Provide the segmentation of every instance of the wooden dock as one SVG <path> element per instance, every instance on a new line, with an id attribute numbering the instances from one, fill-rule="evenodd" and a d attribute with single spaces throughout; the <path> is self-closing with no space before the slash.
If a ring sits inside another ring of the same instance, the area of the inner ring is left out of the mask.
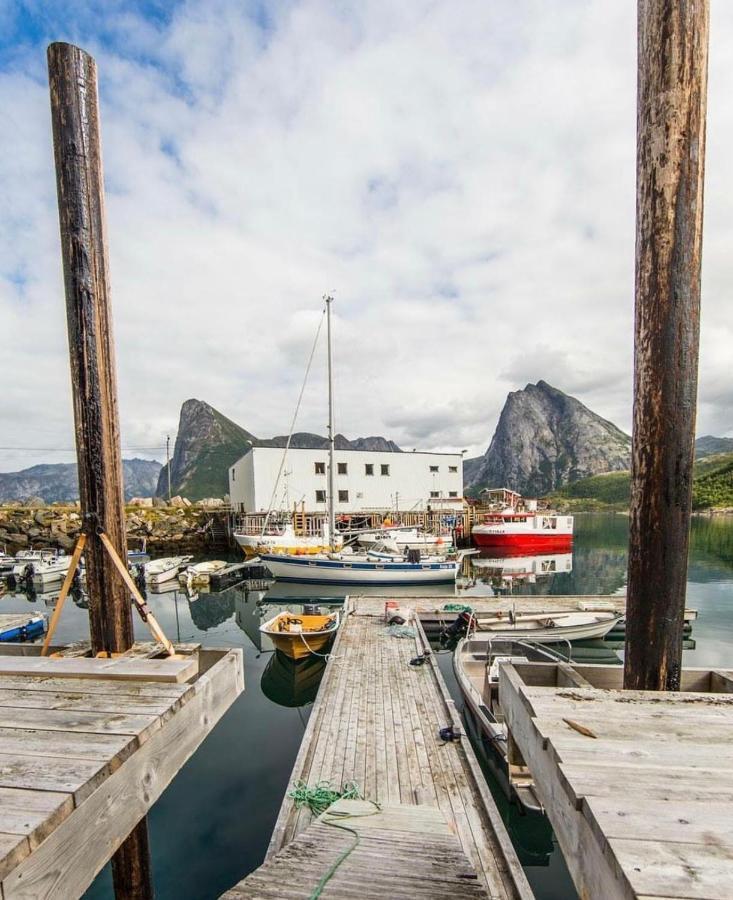
<path id="1" fill-rule="evenodd" d="M 60 658 L 41 658 L 38 645 L 4 645 L 0 651 L 0 897 L 4 900 L 24 900 L 80 896 L 243 689 L 242 650 L 186 650 L 181 659 L 147 659 L 156 649 L 154 645 L 138 645 L 126 654 L 112 659 L 92 659 L 79 646 Z"/>
<path id="2" fill-rule="evenodd" d="M 580 896 L 616 900 L 663 898 L 676 900 L 729 900 L 733 884 L 733 672 L 683 669 L 681 693 L 621 690 L 623 672 L 608 666 L 559 667 L 551 664 L 502 665 L 500 675 L 500 701 L 510 732 L 509 748 L 519 751 L 511 762 L 528 765 Z"/>
<path id="3" fill-rule="evenodd" d="M 460 721 L 432 654 L 423 666 L 410 666 L 409 661 L 429 648 L 418 621 L 415 637 L 399 638 L 385 632 L 383 603 L 377 615 L 364 610 L 349 611 L 339 632 L 292 773 L 288 790 L 299 781 L 312 786 L 326 781 L 336 789 L 355 782 L 363 798 L 385 807 L 412 807 L 416 824 L 427 808 L 439 811 L 454 834 L 478 883 L 490 898 L 529 898 L 533 896 L 466 736 L 452 743 L 441 740 L 439 730 L 448 726 L 460 729 Z M 297 839 L 313 826 L 311 814 L 286 795 L 273 833 L 265 865 L 274 864 Z M 392 864 L 392 851 L 401 853 L 401 835 L 394 835 L 394 846 L 372 860 L 373 878 L 392 876 L 394 889 L 399 888 L 399 873 Z M 374 890 L 365 874 L 359 892 L 349 896 L 374 896 Z M 423 883 L 423 895 L 432 897 L 429 880 Z M 426 871 L 429 864 L 421 854 L 418 863 Z M 397 896 L 383 886 L 382 896 Z M 247 891 L 246 880 L 234 891 Z M 416 840 L 407 833 L 404 841 Z"/>

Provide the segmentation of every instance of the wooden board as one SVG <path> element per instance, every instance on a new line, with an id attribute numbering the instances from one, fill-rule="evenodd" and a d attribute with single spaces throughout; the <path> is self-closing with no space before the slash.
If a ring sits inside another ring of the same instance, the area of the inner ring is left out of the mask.
<path id="1" fill-rule="evenodd" d="M 64 678 L 126 680 L 153 682 L 157 681 L 179 683 L 189 680 L 197 675 L 198 667 L 196 658 L 139 660 L 134 658 L 119 657 L 112 659 L 19 657 L 0 655 L 0 676 L 43 675 L 56 678 Z"/>
<path id="2" fill-rule="evenodd" d="M 536 789 L 551 821 L 580 896 L 628 899 L 642 897 L 720 900 L 731 896 L 733 880 L 733 707 L 730 694 L 652 692 L 527 686 L 522 679 L 523 666 L 503 665 L 500 672 L 499 698 L 511 734 L 534 777 Z M 695 670 L 686 673 L 687 683 L 714 682 L 709 671 Z M 718 681 L 724 690 L 728 672 L 721 670 Z"/>
<path id="3" fill-rule="evenodd" d="M 198 667 L 197 659 L 177 661 L 138 658 L 53 660 L 28 657 L 11 657 L 22 663 L 35 662 L 34 674 L 24 677 L 16 668 L 11 675 L 0 675 L 0 898 L 79 897 L 243 688 L 242 651 L 209 651 L 212 666 L 192 684 L 158 681 Z M 59 672 L 59 663 L 82 667 L 82 678 Z M 133 681 L 121 676 L 127 668 L 119 663 L 133 664 Z M 152 681 L 138 680 L 148 668 Z"/>

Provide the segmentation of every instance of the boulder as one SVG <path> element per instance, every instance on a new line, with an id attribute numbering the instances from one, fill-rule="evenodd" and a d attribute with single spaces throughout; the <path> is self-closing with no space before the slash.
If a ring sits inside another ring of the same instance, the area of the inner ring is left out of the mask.
<path id="1" fill-rule="evenodd" d="M 152 508 L 154 503 L 153 497 L 135 497 L 130 500 L 128 505 L 137 507 Z"/>
<path id="2" fill-rule="evenodd" d="M 169 505 L 174 508 L 179 509 L 185 507 L 185 503 L 183 498 L 179 495 L 175 495 L 177 496 L 172 497 Z"/>
<path id="3" fill-rule="evenodd" d="M 41 497 L 37 496 L 33 496 L 25 501 L 24 504 L 26 507 L 37 508 L 43 508 L 47 506 L 46 502 Z"/>
<path id="4" fill-rule="evenodd" d="M 33 518 L 37 524 L 43 527 L 48 527 L 52 522 L 54 520 L 55 514 L 49 510 L 39 510 L 34 513 Z"/>
<path id="5" fill-rule="evenodd" d="M 164 498 L 155 496 L 152 501 L 153 508 L 164 508 L 168 505 Z"/>
<path id="6" fill-rule="evenodd" d="M 29 543 L 29 539 L 25 534 L 17 533 L 8 533 L 7 539 L 9 543 L 16 545 L 23 546 L 27 546 Z"/>

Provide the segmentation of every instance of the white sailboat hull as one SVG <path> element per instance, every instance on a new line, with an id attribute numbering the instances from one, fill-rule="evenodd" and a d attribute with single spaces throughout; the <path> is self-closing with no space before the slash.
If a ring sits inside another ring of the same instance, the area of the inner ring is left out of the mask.
<path id="1" fill-rule="evenodd" d="M 308 583 L 353 585 L 388 585 L 449 583 L 455 581 L 459 566 L 457 561 L 414 563 L 382 561 L 346 561 L 312 557 L 296 558 L 265 554 L 260 557 L 277 581 Z"/>

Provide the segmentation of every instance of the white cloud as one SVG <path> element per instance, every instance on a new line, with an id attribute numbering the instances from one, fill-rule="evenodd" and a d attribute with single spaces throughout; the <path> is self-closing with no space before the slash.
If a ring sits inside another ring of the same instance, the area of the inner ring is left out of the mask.
<path id="1" fill-rule="evenodd" d="M 268 4 L 266 23 L 233 1 L 180 5 L 169 19 L 145 20 L 118 2 L 101 22 L 70 6 L 71 33 L 97 57 L 99 67 L 112 279 L 124 445 L 158 447 L 175 427 L 180 401 L 199 396 L 263 437 L 287 430 L 325 291 L 336 290 L 337 428 L 348 435 L 383 434 L 406 446 L 485 450 L 507 392 L 539 378 L 571 392 L 625 429 L 630 423 L 633 292 L 636 29 L 634 3 L 591 2 L 490 4 L 467 0 L 450 3 L 329 3 L 324 0 Z M 0 101 L 7 120 L 1 141 L 0 321 L 4 376 L 0 398 L 3 445 L 69 446 L 72 432 L 44 48 L 39 42 L 10 52 L 0 70 Z M 727 389 L 733 316 L 726 294 L 732 279 L 729 144 L 733 140 L 732 77 L 722 52 L 733 37 L 733 9 L 717 0 L 712 18 L 699 432 L 733 430 Z M 319 352 L 298 425 L 304 430 L 325 431 L 325 355 Z M 2 453 L 0 471 L 48 458 L 48 454 Z"/>

